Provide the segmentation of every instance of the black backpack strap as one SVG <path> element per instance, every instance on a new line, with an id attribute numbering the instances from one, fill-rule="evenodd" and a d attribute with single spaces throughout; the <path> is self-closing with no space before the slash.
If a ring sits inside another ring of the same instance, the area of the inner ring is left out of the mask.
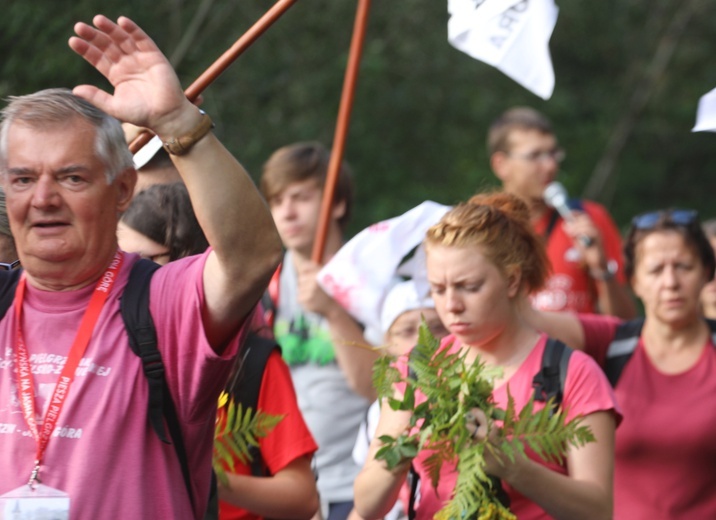
<path id="1" fill-rule="evenodd" d="M 219 509 L 218 486 L 216 474 L 212 469 L 211 476 L 210 492 L 209 499 L 207 509 L 204 515 L 203 520 L 217 520 L 219 517 Z"/>
<path id="2" fill-rule="evenodd" d="M 621 323 L 617 328 L 614 337 L 607 350 L 604 368 L 604 372 L 613 388 L 615 388 L 624 368 L 635 350 L 639 340 L 644 322 L 643 317 L 632 320 Z"/>
<path id="3" fill-rule="evenodd" d="M 583 212 L 585 211 L 583 203 L 581 199 L 577 198 L 570 198 L 567 202 L 569 209 L 577 211 Z"/>
<path id="4" fill-rule="evenodd" d="M 267 362 L 272 352 L 276 350 L 280 352 L 280 348 L 275 340 L 263 337 L 251 332 L 243 345 L 241 354 L 237 359 L 237 367 L 227 386 L 227 390 L 232 396 L 235 402 L 241 404 L 244 412 L 249 408 L 256 412 L 258 405 L 260 390 Z M 259 448 L 255 446 L 250 446 L 249 451 L 251 458 L 250 467 L 252 476 L 268 476 L 268 471 L 266 467 Z"/>
<path id="5" fill-rule="evenodd" d="M 409 495 L 408 510 L 408 520 L 414 520 L 416 517 L 416 513 L 415 506 L 417 494 L 418 487 L 420 480 L 420 478 L 412 463 L 411 463 L 407 479 L 410 493 Z"/>
<path id="6" fill-rule="evenodd" d="M 711 333 L 711 337 L 712 343 L 715 347 L 716 345 L 716 320 L 710 319 L 706 319 L 707 324 Z"/>
<path id="7" fill-rule="evenodd" d="M 558 211 L 553 209 L 551 214 L 550 219 L 543 235 L 546 243 L 549 239 L 560 217 Z"/>
<path id="8" fill-rule="evenodd" d="M 156 330 L 149 309 L 150 283 L 153 274 L 161 266 L 149 260 L 141 259 L 132 268 L 128 281 L 121 298 L 120 308 L 132 351 L 141 358 L 143 370 L 149 386 L 148 419 L 151 426 L 163 443 L 173 443 L 181 468 L 186 488 L 193 508 L 194 503 L 186 449 L 181 431 L 180 424 L 174 403 L 165 378 L 165 368 L 157 344 Z M 165 419 L 169 433 L 167 437 L 164 423 Z"/>
<path id="9" fill-rule="evenodd" d="M 616 330 L 615 335 L 607 350 L 604 371 L 613 388 L 615 387 L 624 369 L 636 348 L 641 335 L 644 322 L 644 317 L 621 323 Z M 716 320 L 705 319 L 710 331 L 712 343 L 716 346 Z"/>
<path id="10" fill-rule="evenodd" d="M 533 386 L 535 390 L 534 397 L 535 401 L 546 402 L 553 398 L 552 410 L 556 410 L 562 402 L 569 360 L 573 351 L 562 342 L 553 338 L 548 338 L 542 358 L 541 370 L 533 377 Z"/>
<path id="11" fill-rule="evenodd" d="M 20 269 L 9 271 L 0 271 L 0 319 L 2 319 L 11 307 L 13 303 L 16 290 L 22 270 Z"/>

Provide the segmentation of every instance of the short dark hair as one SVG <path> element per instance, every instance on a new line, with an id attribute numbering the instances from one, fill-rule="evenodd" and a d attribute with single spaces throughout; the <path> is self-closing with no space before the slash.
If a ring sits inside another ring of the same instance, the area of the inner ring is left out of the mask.
<path id="1" fill-rule="evenodd" d="M 535 130 L 541 133 L 546 134 L 553 135 L 554 133 L 552 125 L 549 119 L 542 113 L 532 108 L 519 106 L 509 109 L 499 116 L 491 125 L 488 130 L 487 145 L 489 156 L 499 151 L 504 152 L 509 152 L 509 137 L 512 131 L 517 130 Z"/>
<path id="2" fill-rule="evenodd" d="M 180 182 L 168 184 L 158 184 L 150 186 L 136 195 L 127 209 L 122 216 L 121 221 L 131 228 L 152 240 L 168 248 L 170 261 L 192 255 L 203 253 L 210 246 L 196 218 L 186 186 Z"/>
<path id="3" fill-rule="evenodd" d="M 627 235 L 624 245 L 625 273 L 628 279 L 631 279 L 635 272 L 636 266 L 636 250 L 638 245 L 649 235 L 655 232 L 673 231 L 682 236 L 686 244 L 691 247 L 700 259 L 707 272 L 709 280 L 713 278 L 716 267 L 716 258 L 712 247 L 695 212 L 693 221 L 686 224 L 677 222 L 672 219 L 671 210 L 667 209 L 660 212 L 659 218 L 655 221 L 654 225 L 646 229 L 641 228 L 632 224 Z"/>
<path id="4" fill-rule="evenodd" d="M 330 159 L 330 152 L 319 142 L 298 142 L 281 148 L 275 151 L 264 164 L 260 182 L 260 188 L 263 195 L 269 203 L 292 183 L 315 179 L 321 190 L 325 185 Z M 338 222 L 343 230 L 350 219 L 353 201 L 353 183 L 351 170 L 347 163 L 343 161 L 339 171 L 332 204 L 336 205 L 342 202 L 345 204 L 345 212 Z"/>

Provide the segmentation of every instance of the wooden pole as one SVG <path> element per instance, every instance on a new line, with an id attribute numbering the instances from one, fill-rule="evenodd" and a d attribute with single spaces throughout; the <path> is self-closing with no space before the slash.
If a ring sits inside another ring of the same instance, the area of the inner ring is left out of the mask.
<path id="1" fill-rule="evenodd" d="M 317 263 L 322 263 L 325 247 L 326 238 L 330 221 L 336 184 L 343 157 L 355 90 L 370 6 L 370 0 L 358 0 L 358 4 L 347 66 L 346 70 L 331 154 L 324 188 L 320 215 L 312 252 L 312 260 Z"/>
<path id="2" fill-rule="evenodd" d="M 282 15 L 298 0 L 278 0 L 269 10 L 203 73 L 184 91 L 190 101 L 195 101 L 200 94 L 222 73 Z M 145 130 L 130 143 L 129 148 L 132 153 L 136 153 L 140 149 L 152 138 L 151 133 Z"/>

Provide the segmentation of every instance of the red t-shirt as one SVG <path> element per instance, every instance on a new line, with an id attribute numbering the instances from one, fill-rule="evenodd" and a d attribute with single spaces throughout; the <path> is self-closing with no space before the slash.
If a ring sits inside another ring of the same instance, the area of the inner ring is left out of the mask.
<path id="1" fill-rule="evenodd" d="M 686 519 L 716 519 L 716 371 L 716 349 L 710 339 L 696 365 L 681 374 L 663 374 L 651 362 L 640 339 L 634 353 L 624 369 L 614 392 L 625 417 L 616 434 L 615 497 L 615 518 L 619 520 Z M 620 320 L 602 316 L 579 316 L 586 338 L 586 352 L 602 363 Z"/>
<path id="2" fill-rule="evenodd" d="M 289 370 L 278 350 L 269 355 L 261 385 L 257 407 L 262 412 L 274 415 L 284 415 L 284 417 L 268 436 L 259 440 L 262 457 L 270 473 L 274 475 L 299 457 L 312 454 L 317 450 L 317 446 L 298 408 L 296 396 Z M 224 520 L 235 520 L 258 519 L 262 517 L 220 501 L 219 519 Z M 251 475 L 249 467 L 236 461 L 235 474 Z"/>
<path id="3" fill-rule="evenodd" d="M 571 311 L 583 313 L 596 312 L 597 294 L 596 286 L 582 260 L 572 238 L 565 232 L 563 219 L 559 218 L 547 240 L 546 251 L 552 266 L 552 271 L 543 289 L 533 296 L 533 304 L 537 309 L 547 311 Z M 620 283 L 624 283 L 622 247 L 619 231 L 604 207 L 589 201 L 582 201 L 583 209 L 589 216 L 599 230 L 607 260 L 617 264 L 616 278 Z M 534 223 L 534 229 L 539 235 L 544 236 L 555 209 L 546 212 L 540 220 Z"/>
<path id="4" fill-rule="evenodd" d="M 581 352 L 575 351 L 570 357 L 564 391 L 563 404 L 568 421 L 579 415 L 584 416 L 597 412 L 614 410 L 618 414 L 612 390 L 602 371 L 590 357 Z M 457 475 L 454 465 L 444 464 L 441 471 L 437 491 L 433 488 L 425 467 L 425 460 L 432 452 L 423 450 L 416 458 L 414 464 L 420 477 L 420 499 L 416 511 L 417 520 L 430 520 L 451 496 L 455 486 Z M 529 355 L 509 380 L 493 391 L 493 396 L 498 406 L 504 409 L 507 405 L 507 388 L 515 401 L 515 405 L 518 412 L 525 406 L 534 393 L 532 382 L 534 377 L 540 370 L 547 337 L 543 334 Z M 547 513 L 535 503 L 507 485 L 503 485 L 511 500 L 510 510 L 521 520 L 550 519 Z M 563 474 L 567 474 L 566 462 L 562 465 L 545 462 L 528 449 L 528 456 L 546 467 Z M 454 341 L 451 350 L 455 351 L 460 348 L 459 341 L 451 335 L 442 340 L 442 347 Z M 535 410 L 541 410 L 546 403 L 536 402 L 534 406 Z M 416 399 L 424 400 L 424 396 L 420 395 Z"/>

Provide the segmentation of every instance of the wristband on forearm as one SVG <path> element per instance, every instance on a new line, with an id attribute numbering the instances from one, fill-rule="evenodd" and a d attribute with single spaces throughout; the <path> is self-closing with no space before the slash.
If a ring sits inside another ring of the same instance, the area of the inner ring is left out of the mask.
<path id="1" fill-rule="evenodd" d="M 189 134 L 176 138 L 172 138 L 162 143 L 164 148 L 170 155 L 180 156 L 186 154 L 194 145 L 208 134 L 215 126 L 210 117 L 205 112 L 200 110 L 201 115 L 201 119 L 199 123 Z"/>

